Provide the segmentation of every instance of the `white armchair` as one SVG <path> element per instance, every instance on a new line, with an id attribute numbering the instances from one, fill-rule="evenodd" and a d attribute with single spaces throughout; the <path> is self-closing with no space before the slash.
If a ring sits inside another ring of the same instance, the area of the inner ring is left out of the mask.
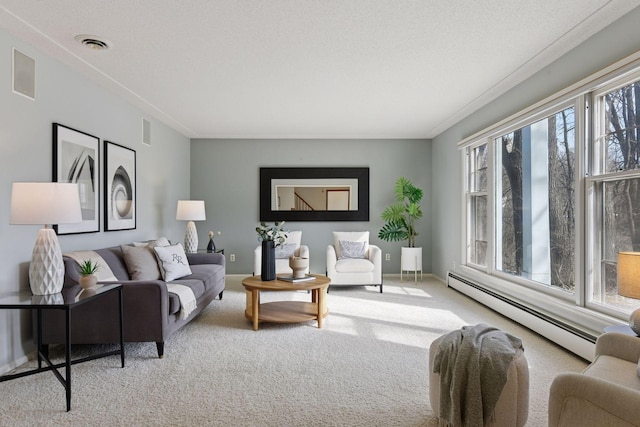
<path id="1" fill-rule="evenodd" d="M 309 258 L 309 248 L 305 245 L 301 245 L 301 241 L 302 231 L 289 231 L 287 234 L 287 238 L 283 244 L 276 248 L 276 275 L 292 274 L 293 272 L 289 265 L 289 257 L 293 255 L 298 257 Z M 255 277 L 261 275 L 261 258 L 262 254 L 261 245 L 255 248 L 254 257 L 254 268 L 253 273 Z M 304 274 L 309 274 L 309 269 L 307 268 Z"/>
<path id="2" fill-rule="evenodd" d="M 381 287 L 379 292 L 383 293 L 382 266 L 382 252 L 378 246 L 369 244 L 369 231 L 359 232 L 333 232 L 333 245 L 327 246 L 327 275 L 331 280 L 330 286 L 349 285 L 372 285 Z"/>

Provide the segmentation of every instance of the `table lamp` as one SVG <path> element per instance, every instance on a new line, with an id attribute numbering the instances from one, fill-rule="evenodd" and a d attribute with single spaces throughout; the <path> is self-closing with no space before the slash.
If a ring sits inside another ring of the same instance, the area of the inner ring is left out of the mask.
<path id="1" fill-rule="evenodd" d="M 45 226 L 38 233 L 29 268 L 29 279 L 31 291 L 35 295 L 48 295 L 58 293 L 62 290 L 64 279 L 64 266 L 61 251 L 56 234 L 51 224 L 77 223 L 82 221 L 82 217 L 78 189 L 78 185 L 69 183 L 33 182 L 17 182 L 12 185 L 10 216 L 10 224 L 25 225 L 32 225 L 41 224 Z"/>
<path id="2" fill-rule="evenodd" d="M 178 200 L 177 209 L 176 220 L 184 220 L 188 221 L 185 236 L 185 253 L 193 253 L 197 252 L 198 244 L 198 239 L 196 227 L 194 221 L 206 220 L 204 200 Z"/>
<path id="3" fill-rule="evenodd" d="M 619 252 L 617 258 L 617 274 L 618 294 L 629 298 L 640 299 L 640 252 Z M 640 308 L 632 312 L 629 319 L 629 325 L 636 334 L 640 336 Z"/>

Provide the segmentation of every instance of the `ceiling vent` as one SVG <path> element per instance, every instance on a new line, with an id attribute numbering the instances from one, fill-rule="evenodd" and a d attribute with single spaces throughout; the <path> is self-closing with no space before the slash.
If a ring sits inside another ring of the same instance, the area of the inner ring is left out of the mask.
<path id="1" fill-rule="evenodd" d="M 76 41 L 89 48 L 97 51 L 109 49 L 110 45 L 107 41 L 102 40 L 95 36 L 87 35 L 79 35 L 75 37 Z"/>

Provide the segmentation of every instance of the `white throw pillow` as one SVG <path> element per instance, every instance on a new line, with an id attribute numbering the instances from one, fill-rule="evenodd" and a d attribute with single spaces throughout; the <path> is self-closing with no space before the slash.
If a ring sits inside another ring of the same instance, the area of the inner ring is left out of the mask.
<path id="1" fill-rule="evenodd" d="M 192 274 L 184 249 L 180 243 L 172 246 L 158 246 L 154 248 L 158 262 L 164 281 L 167 282 Z"/>
<path id="2" fill-rule="evenodd" d="M 294 255 L 296 248 L 297 250 L 297 245 L 294 243 L 285 243 L 281 245 L 280 245 L 275 248 L 275 255 L 276 259 L 282 259 L 289 258 Z"/>
<path id="3" fill-rule="evenodd" d="M 365 248 L 366 242 L 360 242 L 346 241 L 340 240 L 339 245 L 340 249 L 339 250 L 340 254 L 339 259 L 361 259 L 365 258 Z"/>
<path id="4" fill-rule="evenodd" d="M 134 247 L 142 247 L 147 246 L 151 248 L 153 248 L 157 246 L 168 246 L 171 244 L 167 238 L 165 237 L 161 237 L 156 240 L 152 240 L 143 242 L 134 242 L 132 243 Z"/>
<path id="5" fill-rule="evenodd" d="M 334 231 L 333 234 L 334 246 L 336 253 L 338 259 L 341 256 L 339 242 L 342 241 L 361 242 L 365 242 L 365 254 L 369 253 L 368 252 L 369 246 L 369 231 L 349 232 L 338 232 Z"/>

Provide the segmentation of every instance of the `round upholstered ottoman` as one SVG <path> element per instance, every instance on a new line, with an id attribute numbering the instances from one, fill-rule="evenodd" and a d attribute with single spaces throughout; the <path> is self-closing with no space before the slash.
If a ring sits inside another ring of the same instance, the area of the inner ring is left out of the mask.
<path id="1" fill-rule="evenodd" d="M 495 424 L 491 424 L 492 426 L 509 427 L 520 427 L 525 425 L 528 415 L 529 389 L 529 379 L 528 364 L 523 351 L 518 349 L 511 363 L 508 368 L 506 383 L 498 399 L 495 409 Z M 431 343 L 429 353 L 429 396 L 432 409 L 435 415 L 439 417 L 440 403 L 440 375 L 433 372 L 434 361 L 439 351 L 440 343 L 445 336 L 441 336 Z"/>

